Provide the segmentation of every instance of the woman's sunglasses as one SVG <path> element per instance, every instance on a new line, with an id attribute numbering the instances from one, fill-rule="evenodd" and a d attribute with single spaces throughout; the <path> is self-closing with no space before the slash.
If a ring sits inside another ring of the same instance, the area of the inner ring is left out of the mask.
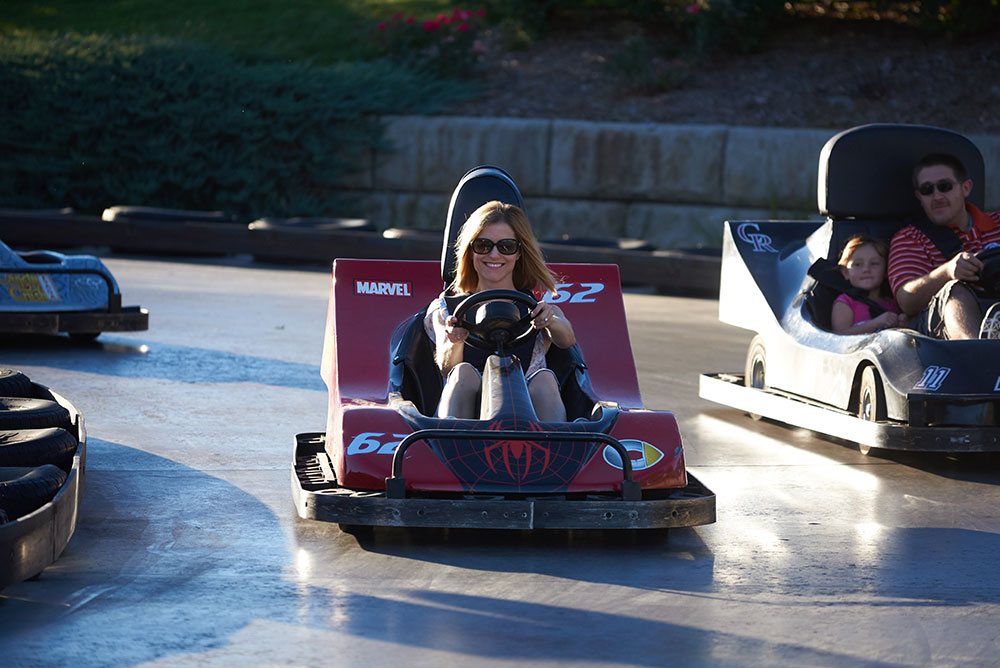
<path id="1" fill-rule="evenodd" d="M 952 190 L 952 188 L 958 183 L 948 180 L 942 180 L 935 183 L 930 182 L 922 184 L 918 187 L 918 191 L 921 195 L 928 196 L 934 194 L 935 186 L 940 193 L 946 193 Z"/>
<path id="2" fill-rule="evenodd" d="M 502 255 L 512 255 L 517 253 L 520 245 L 518 240 L 513 238 L 502 239 L 495 242 L 487 238 L 480 237 L 473 240 L 471 246 L 474 253 L 480 255 L 485 255 L 490 253 L 495 246 Z"/>

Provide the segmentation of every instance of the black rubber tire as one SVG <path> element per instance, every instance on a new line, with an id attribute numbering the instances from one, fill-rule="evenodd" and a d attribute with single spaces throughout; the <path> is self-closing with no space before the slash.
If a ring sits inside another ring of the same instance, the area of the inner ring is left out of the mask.
<path id="1" fill-rule="evenodd" d="M 78 445 L 77 439 L 65 429 L 55 427 L 42 429 L 0 430 L 0 467 L 31 467 L 52 464 L 68 471 L 72 464 L 73 457 Z"/>
<path id="2" fill-rule="evenodd" d="M 24 374 L 16 369 L 6 368 L 0 368 L 0 395 L 10 397 L 22 397 L 29 398 L 34 395 L 34 388 L 29 378 Z"/>
<path id="3" fill-rule="evenodd" d="M 91 342 L 95 340 L 100 336 L 101 332 L 72 332 L 68 334 L 72 340 L 83 343 Z"/>
<path id="4" fill-rule="evenodd" d="M 0 467 L 0 509 L 6 512 L 9 518 L 15 518 L 28 514 L 51 500 L 66 481 L 68 474 L 55 466 L 49 464 L 38 467 Z"/>
<path id="5" fill-rule="evenodd" d="M 40 429 L 50 427 L 71 428 L 70 414 L 67 409 L 56 402 L 42 399 L 14 397 L 0 397 L 0 430 L 33 429 Z"/>
<path id="6" fill-rule="evenodd" d="M 879 422 L 887 419 L 887 412 L 885 394 L 879 375 L 873 366 L 866 366 L 862 372 L 858 392 L 858 402 L 857 409 L 859 418 L 870 421 Z M 876 455 L 879 449 L 858 443 L 858 448 L 862 455 Z"/>
<path id="7" fill-rule="evenodd" d="M 766 353 L 763 340 L 760 336 L 755 336 L 752 340 L 749 346 L 745 364 L 744 385 L 747 387 L 764 390 L 767 386 L 766 381 Z M 761 420 L 761 415 L 753 413 L 749 413 L 750 417 L 756 421 Z"/>

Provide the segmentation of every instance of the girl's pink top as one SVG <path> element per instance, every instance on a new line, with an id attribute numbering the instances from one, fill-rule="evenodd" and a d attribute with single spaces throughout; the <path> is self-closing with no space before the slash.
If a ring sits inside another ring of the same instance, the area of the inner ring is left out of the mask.
<path id="1" fill-rule="evenodd" d="M 853 315 L 853 324 L 856 325 L 867 321 L 871 319 L 870 309 L 868 305 L 845 294 L 841 294 L 835 299 L 834 303 L 841 302 L 846 304 L 851 308 Z M 901 312 L 894 299 L 880 299 L 876 302 L 890 312 L 897 313 Z"/>

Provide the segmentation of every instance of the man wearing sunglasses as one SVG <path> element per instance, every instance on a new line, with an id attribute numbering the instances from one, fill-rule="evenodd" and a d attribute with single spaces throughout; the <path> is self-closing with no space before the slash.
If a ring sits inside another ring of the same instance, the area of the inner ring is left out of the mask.
<path id="1" fill-rule="evenodd" d="M 962 163 L 952 155 L 940 153 L 926 156 L 918 162 L 913 171 L 914 192 L 928 220 L 906 226 L 895 234 L 891 242 L 888 264 L 888 276 L 891 288 L 902 311 L 913 317 L 910 325 L 925 335 L 946 339 L 994 338 L 985 335 L 994 329 L 986 326 L 1000 312 L 975 286 L 983 269 L 983 262 L 975 255 L 994 245 L 1000 245 L 1000 212 L 984 213 L 966 200 L 974 185 Z"/>

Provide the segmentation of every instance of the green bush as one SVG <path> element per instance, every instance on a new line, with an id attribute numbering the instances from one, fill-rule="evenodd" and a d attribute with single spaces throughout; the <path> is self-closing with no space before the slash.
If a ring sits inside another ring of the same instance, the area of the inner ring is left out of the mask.
<path id="1" fill-rule="evenodd" d="M 688 61 L 678 58 L 666 58 L 662 55 L 669 50 L 660 45 L 655 45 L 647 38 L 641 35 L 633 35 L 626 38 L 618 51 L 610 55 L 605 64 L 605 69 L 610 73 L 620 78 L 627 88 L 640 93 L 651 94 L 666 92 L 680 87 L 689 81 L 694 74 L 691 65 Z"/>
<path id="2" fill-rule="evenodd" d="M 759 49 L 766 34 L 785 14 L 784 0 L 702 0 L 698 2 L 685 3 L 683 8 L 693 48 L 699 53 L 707 55 L 719 52 L 736 53 L 749 53 Z"/>
<path id="3" fill-rule="evenodd" d="M 41 208 L 69 206 L 92 213 L 115 203 L 191 209 L 221 209 L 238 216 L 343 214 L 333 190 L 362 165 L 369 149 L 381 145 L 380 114 L 433 112 L 469 93 L 467 85 L 419 74 L 386 61 L 323 66 L 282 63 L 248 64 L 213 48 L 173 40 L 69 34 L 41 36 L 10 32 L 0 36 L 0 152 L 6 157 L 0 175 L 0 207 Z"/>
<path id="4" fill-rule="evenodd" d="M 923 0 L 919 3 L 916 23 L 928 33 L 943 33 L 955 38 L 964 36 L 994 34 L 1000 29 L 1000 0 Z"/>

